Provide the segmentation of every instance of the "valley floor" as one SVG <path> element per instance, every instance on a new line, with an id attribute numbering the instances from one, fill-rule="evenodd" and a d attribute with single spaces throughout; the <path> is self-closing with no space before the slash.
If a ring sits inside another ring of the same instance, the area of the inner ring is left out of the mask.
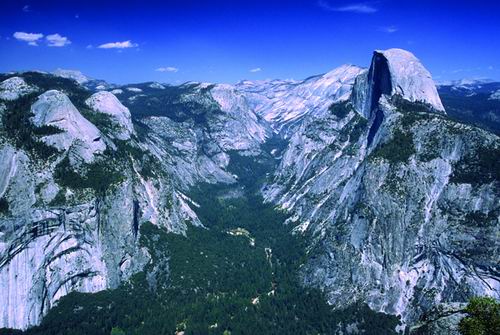
<path id="1" fill-rule="evenodd" d="M 396 317 L 374 312 L 361 303 L 334 312 L 319 290 L 303 288 L 297 273 L 306 252 L 304 237 L 291 234 L 292 227 L 283 224 L 287 216 L 254 194 L 254 187 L 240 184 L 236 186 L 216 185 L 203 185 L 189 195 L 200 205 L 196 212 L 206 228 L 190 227 L 186 236 L 169 233 L 148 222 L 141 227 L 141 244 L 152 254 L 152 262 L 129 282 L 115 289 L 92 294 L 72 293 L 62 298 L 43 320 L 41 325 L 27 330 L 25 334 L 176 334 L 238 334 L 334 334 L 351 329 L 361 331 L 365 334 L 392 334 L 399 321 Z"/>

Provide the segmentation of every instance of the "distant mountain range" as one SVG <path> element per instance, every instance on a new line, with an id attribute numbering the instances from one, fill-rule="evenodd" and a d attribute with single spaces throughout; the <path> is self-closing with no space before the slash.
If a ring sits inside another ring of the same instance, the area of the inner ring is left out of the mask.
<path id="1" fill-rule="evenodd" d="M 460 121 L 474 124 L 494 132 L 500 135 L 500 83 L 491 79 L 461 79 L 459 80 L 437 81 L 436 86 L 441 99 L 447 111 L 448 115 Z M 291 80 L 270 80 L 266 81 L 242 81 L 235 86 L 241 89 L 253 93 L 268 91 L 273 87 L 272 91 L 287 92 L 292 87 L 301 81 Z M 89 89 L 105 89 L 109 90 L 115 88 L 119 89 L 119 85 L 109 84 L 102 80 L 95 80 L 86 76 L 79 71 L 75 70 L 68 70 L 58 69 L 51 74 L 65 78 L 73 79 L 82 84 Z M 314 83 L 318 85 L 318 89 L 331 89 L 330 83 L 327 79 L 330 77 L 335 79 L 335 74 L 342 69 L 340 68 L 326 74 L 317 76 L 306 79 L 306 82 Z M 273 115 L 285 118 L 294 116 L 286 115 L 282 115 L 279 108 L 273 111 Z M 163 86 L 162 84 L 150 82 L 149 85 L 156 85 Z M 317 78 L 322 78 L 322 82 L 317 83 Z M 293 103 L 292 99 L 288 99 L 289 103 Z M 357 68 L 353 66 L 347 66 L 353 69 Z"/>
<path id="2" fill-rule="evenodd" d="M 500 134 L 500 83 L 489 80 L 463 80 L 439 84 L 438 89 L 441 98 L 446 108 L 448 115 L 464 122 L 475 124 L 498 134 Z"/>
<path id="3" fill-rule="evenodd" d="M 88 78 L 77 71 L 0 73 L 0 326 L 30 334 L 106 334 L 124 332 L 128 334 L 397 334 L 405 330 L 414 334 L 453 334 L 467 299 L 476 295 L 500 298 L 500 279 L 498 235 L 500 228 L 500 82 L 456 82 L 436 86 L 430 74 L 414 55 L 400 48 L 374 52 L 369 69 L 346 64 L 328 73 L 301 80 L 242 81 L 236 84 L 187 83 L 177 86 L 153 82 L 119 86 Z"/>

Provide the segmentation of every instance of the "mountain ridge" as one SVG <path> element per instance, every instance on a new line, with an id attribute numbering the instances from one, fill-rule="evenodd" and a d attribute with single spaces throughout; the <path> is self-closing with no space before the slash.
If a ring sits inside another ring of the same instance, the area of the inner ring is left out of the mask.
<path id="1" fill-rule="evenodd" d="M 415 323 L 424 312 L 442 302 L 462 301 L 472 294 L 498 295 L 499 278 L 496 273 L 494 236 L 498 228 L 498 163 L 490 161 L 500 149 L 498 136 L 471 126 L 458 123 L 447 116 L 428 70 L 412 55 L 400 49 L 374 53 L 371 69 L 343 66 L 325 74 L 296 82 L 274 81 L 259 84 L 246 81 L 235 85 L 190 83 L 178 86 L 147 83 L 127 85 L 91 84 L 34 73 L 4 76 L 0 94 L 8 92 L 2 103 L 1 158 L 10 163 L 0 175 L 0 197 L 6 204 L 0 220 L 2 239 L 0 270 L 2 288 L 8 293 L 0 305 L 0 326 L 25 329 L 38 323 L 70 291 L 93 292 L 121 287 L 148 266 L 154 266 L 155 277 L 168 262 L 159 256 L 161 248 L 141 245 L 141 227 L 151 224 L 157 229 L 188 236 L 190 229 L 209 229 L 209 222 L 200 220 L 198 203 L 189 195 L 197 186 L 206 184 L 234 188 L 220 199 L 237 199 L 250 190 L 289 215 L 286 222 L 307 245 L 298 274 L 303 287 L 318 288 L 335 308 L 364 301 L 374 311 L 399 316 L 403 327 Z M 60 124 L 70 115 L 79 115 L 77 125 L 90 123 L 95 129 L 90 139 Z M 17 273 L 17 262 L 25 265 L 25 272 Z M 483 247 L 475 249 L 472 241 L 481 241 Z M 48 112 L 63 117 L 42 118 Z M 56 103 L 43 97 L 57 95 Z M 35 261 L 28 260 L 31 251 L 36 255 Z M 100 86 L 116 91 L 104 93 Z M 21 120 L 26 128 L 18 131 Z M 22 288 L 32 285 L 28 293 Z"/>

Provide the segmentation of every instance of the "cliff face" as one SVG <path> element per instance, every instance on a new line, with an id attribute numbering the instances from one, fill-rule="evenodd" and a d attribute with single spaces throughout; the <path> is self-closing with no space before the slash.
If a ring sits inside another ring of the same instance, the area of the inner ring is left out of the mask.
<path id="1" fill-rule="evenodd" d="M 442 301 L 465 301 L 473 295 L 499 295 L 498 261 L 499 201 L 499 169 L 493 158 L 500 153 L 500 138 L 485 131 L 449 120 L 445 117 L 441 103 L 428 73 L 415 58 L 400 50 L 375 53 L 370 70 L 357 78 L 351 99 L 306 119 L 294 134 L 271 184 L 263 191 L 269 201 L 275 201 L 294 214 L 292 219 L 300 224 L 297 231 L 311 238 L 309 257 L 302 270 L 304 284 L 323 288 L 333 305 L 340 307 L 347 302 L 366 301 L 372 309 L 402 316 L 404 322 L 414 322 L 422 312 Z"/>
<path id="2" fill-rule="evenodd" d="M 88 92 L 72 81 L 29 72 L 24 79 L 17 77 L 7 79 L 2 85 L 4 99 L 0 137 L 0 198 L 2 202 L 0 217 L 0 286 L 3 293 L 0 298 L 0 327 L 22 328 L 37 324 L 58 299 L 71 291 L 94 292 L 115 287 L 138 271 L 151 259 L 148 251 L 139 246 L 139 227 L 145 222 L 151 222 L 174 233 L 184 233 L 188 224 L 202 225 L 192 210 L 193 203 L 185 194 L 189 187 L 200 182 L 234 183 L 235 177 L 225 170 L 229 160 L 228 151 L 241 150 L 251 155 L 259 153 L 259 146 L 270 132 L 246 106 L 244 99 L 227 87 L 216 87 L 212 93 L 200 87 L 193 87 L 178 95 L 179 103 L 187 105 L 193 100 L 200 104 L 197 117 L 176 121 L 164 116 L 147 117 L 133 125 L 129 109 L 110 92 Z M 25 82 L 43 82 L 44 86 L 59 86 L 59 90 L 46 90 Z"/>
<path id="3" fill-rule="evenodd" d="M 382 95 L 392 96 L 397 95 L 410 102 L 416 102 L 425 103 L 436 112 L 444 112 L 444 108 L 442 104 L 435 85 L 430 74 L 416 57 L 412 54 L 404 50 L 398 49 L 391 49 L 386 51 L 375 51 L 373 55 L 371 65 L 369 71 L 357 77 L 352 100 L 356 110 L 366 118 L 370 118 L 372 113 L 376 111 L 380 99 Z"/>
<path id="4" fill-rule="evenodd" d="M 150 252 L 139 244 L 140 228 L 147 221 L 172 233 L 185 234 L 188 225 L 203 226 L 193 210 L 198 205 L 187 196 L 191 188 L 204 183 L 237 183 L 240 177 L 228 169 L 233 154 L 257 159 L 265 154 L 277 163 L 261 190 L 264 199 L 289 213 L 295 233 L 307 241 L 307 257 L 299 273 L 303 285 L 321 288 L 336 309 L 357 302 L 366 302 L 373 310 L 398 315 L 409 325 L 440 302 L 464 302 L 472 295 L 500 296 L 498 235 L 500 231 L 499 174 L 500 139 L 489 132 L 448 119 L 429 73 L 411 53 L 397 49 L 375 52 L 369 69 L 347 66 L 301 81 L 242 82 L 235 85 L 186 84 L 177 87 L 150 83 L 127 87 L 107 86 L 115 93 L 94 91 L 92 81 L 84 83 L 88 89 L 71 80 L 38 73 L 25 73 L 7 78 L 0 84 L 0 289 L 0 327 L 25 328 L 38 323 L 59 298 L 72 291 L 93 292 L 116 287 L 153 260 Z"/>

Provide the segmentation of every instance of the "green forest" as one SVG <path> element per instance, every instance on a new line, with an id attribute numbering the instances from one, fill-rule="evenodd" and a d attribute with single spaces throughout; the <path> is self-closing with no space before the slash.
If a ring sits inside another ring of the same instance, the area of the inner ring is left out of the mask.
<path id="1" fill-rule="evenodd" d="M 396 317 L 373 312 L 364 304 L 347 305 L 345 310 L 333 310 L 320 290 L 302 287 L 298 269 L 306 257 L 306 237 L 290 233 L 294 226 L 284 224 L 287 216 L 263 200 L 255 191 L 258 185 L 250 181 L 261 180 L 270 166 L 269 159 L 260 161 L 233 155 L 231 169 L 240 175 L 241 182 L 235 185 L 202 185 L 192 190 L 190 197 L 200 205 L 197 213 L 204 227 L 189 226 L 186 236 L 171 233 L 150 223 L 143 223 L 140 228 L 140 243 L 149 250 L 153 260 L 142 271 L 116 289 L 92 294 L 72 293 L 62 298 L 37 327 L 27 330 L 24 334 L 97 334 L 175 334 L 180 331 L 189 334 L 331 334 L 354 326 L 368 334 L 395 334 L 394 330 L 399 321 Z"/>

